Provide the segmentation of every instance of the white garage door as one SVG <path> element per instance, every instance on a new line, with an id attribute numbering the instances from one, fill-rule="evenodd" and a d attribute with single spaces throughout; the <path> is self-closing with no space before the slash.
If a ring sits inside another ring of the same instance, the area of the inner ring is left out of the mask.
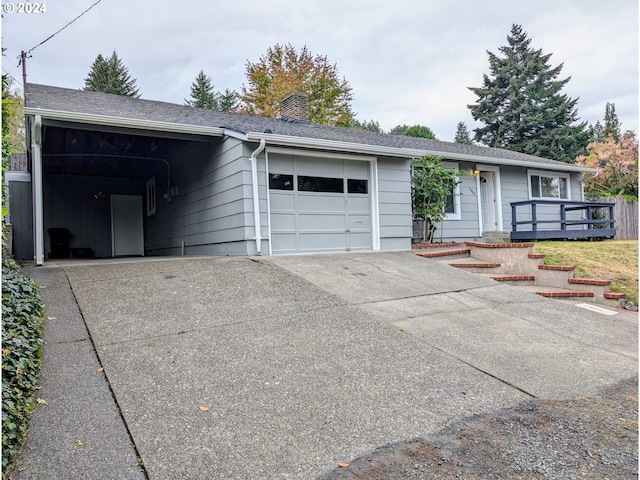
<path id="1" fill-rule="evenodd" d="M 369 162 L 363 161 L 329 158 L 298 157 L 289 155 L 275 154 L 269 156 L 269 187 L 271 238 L 272 253 L 321 252 L 364 250 L 372 250 L 371 201 L 369 170 Z"/>

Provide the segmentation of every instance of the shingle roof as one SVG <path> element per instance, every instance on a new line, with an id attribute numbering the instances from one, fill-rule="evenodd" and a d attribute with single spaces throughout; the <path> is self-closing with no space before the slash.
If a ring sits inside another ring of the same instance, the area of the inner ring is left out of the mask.
<path id="1" fill-rule="evenodd" d="M 508 150 L 412 137 L 379 133 L 350 128 L 325 126 L 293 122 L 287 120 L 216 111 L 157 101 L 35 84 L 27 84 L 25 88 L 26 108 L 48 110 L 81 114 L 100 115 L 114 118 L 164 122 L 186 125 L 210 127 L 221 127 L 245 134 L 250 132 L 269 133 L 285 136 L 386 147 L 433 151 L 444 157 L 448 155 L 459 155 L 486 159 L 505 160 L 515 163 L 539 164 L 541 168 L 545 167 L 557 169 L 564 168 L 568 170 L 593 171 L 561 162 L 516 152 Z"/>

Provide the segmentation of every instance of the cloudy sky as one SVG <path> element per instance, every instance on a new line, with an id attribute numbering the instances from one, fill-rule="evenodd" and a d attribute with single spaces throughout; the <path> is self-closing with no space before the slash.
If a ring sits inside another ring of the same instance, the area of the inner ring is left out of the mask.
<path id="1" fill-rule="evenodd" d="M 532 46 L 552 55 L 551 66 L 563 63 L 562 78 L 572 77 L 563 92 L 578 100 L 578 113 L 582 121 L 593 123 L 603 119 L 606 102 L 614 102 L 623 130 L 638 130 L 638 0 L 439 0 L 233 0 L 199 1 L 139 0 L 103 0 L 53 38 L 49 37 L 94 4 L 97 0 L 46 1 L 46 13 L 7 13 L 20 2 L 3 1 L 2 29 L 2 70 L 23 83 L 17 58 L 22 50 L 32 52 L 27 61 L 28 82 L 80 89 L 97 54 L 109 55 L 115 50 L 136 80 L 143 98 L 183 104 L 200 69 L 212 78 L 215 88 L 239 90 L 246 82 L 246 62 L 257 62 L 271 45 L 290 43 L 298 49 L 306 45 L 312 54 L 326 55 L 354 90 L 353 108 L 359 120 L 377 120 L 385 131 L 401 124 L 427 124 L 440 140 L 453 141 L 457 123 L 463 120 L 471 129 L 475 126 L 467 106 L 477 99 L 467 87 L 481 86 L 483 74 L 489 71 L 487 51 L 498 53 L 514 23 L 522 26 L 532 39 Z"/>

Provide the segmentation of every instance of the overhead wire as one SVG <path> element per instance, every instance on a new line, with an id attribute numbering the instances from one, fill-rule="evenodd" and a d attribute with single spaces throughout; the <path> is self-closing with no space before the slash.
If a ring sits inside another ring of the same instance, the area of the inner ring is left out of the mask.
<path id="1" fill-rule="evenodd" d="M 84 15 L 103 0 L 98 0 L 90 6 L 80 14 L 57 31 L 24 53 L 25 56 L 29 54 L 38 47 L 45 43 L 64 30 Z M 21 60 L 22 62 L 22 55 Z"/>

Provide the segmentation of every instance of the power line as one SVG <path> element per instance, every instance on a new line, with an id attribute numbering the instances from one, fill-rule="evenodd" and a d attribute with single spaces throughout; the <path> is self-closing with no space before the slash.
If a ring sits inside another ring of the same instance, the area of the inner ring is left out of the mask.
<path id="1" fill-rule="evenodd" d="M 97 0 L 97 1 L 68 23 L 57 31 L 38 44 L 33 47 L 27 51 L 22 51 L 19 57 L 19 61 L 18 66 L 22 65 L 23 84 L 26 85 L 27 74 L 26 69 L 26 60 L 30 55 L 31 52 L 41 45 L 45 43 L 68 27 L 94 7 L 103 0 Z"/>
<path id="2" fill-rule="evenodd" d="M 65 29 L 85 14 L 95 6 L 103 0 L 97 0 L 97 1 L 76 17 L 60 29 L 38 44 L 23 54 L 23 59 L 25 55 L 29 54 L 38 47 L 43 44 Z"/>

